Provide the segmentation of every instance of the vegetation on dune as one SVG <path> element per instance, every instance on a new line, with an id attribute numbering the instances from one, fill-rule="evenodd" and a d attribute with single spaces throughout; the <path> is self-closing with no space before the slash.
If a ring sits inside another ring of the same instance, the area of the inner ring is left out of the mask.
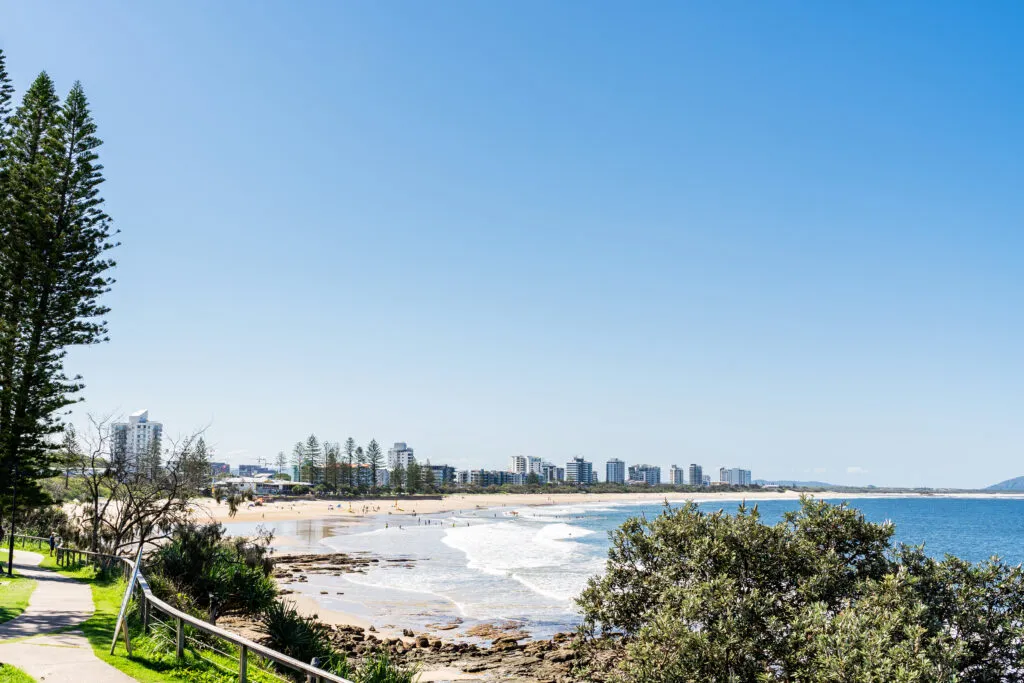
<path id="1" fill-rule="evenodd" d="M 800 508 L 772 527 L 761 522 L 757 509 L 740 508 L 736 515 L 703 513 L 693 504 L 667 509 L 655 519 L 633 518 L 613 533 L 605 575 L 591 579 L 578 601 L 584 617 L 580 661 L 588 662 L 591 677 L 640 683 L 679 681 L 795 681 L 818 683 L 837 681 L 955 681 L 980 683 L 1017 680 L 1024 657 L 1024 570 L 993 560 L 975 565 L 952 557 L 934 561 L 921 548 L 892 545 L 893 525 L 868 523 L 856 509 L 803 498 Z"/>

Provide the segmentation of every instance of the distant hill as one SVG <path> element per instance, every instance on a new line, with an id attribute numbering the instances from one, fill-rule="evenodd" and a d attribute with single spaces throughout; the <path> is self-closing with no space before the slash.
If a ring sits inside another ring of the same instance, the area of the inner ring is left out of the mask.
<path id="1" fill-rule="evenodd" d="M 774 485 L 782 487 L 797 488 L 832 488 L 834 485 L 824 482 L 814 481 L 777 480 L 769 480 L 757 479 L 752 483 L 763 486 L 766 485 Z"/>
<path id="2" fill-rule="evenodd" d="M 1024 491 L 1024 476 L 1012 478 L 988 487 L 983 490 L 1000 491 Z"/>

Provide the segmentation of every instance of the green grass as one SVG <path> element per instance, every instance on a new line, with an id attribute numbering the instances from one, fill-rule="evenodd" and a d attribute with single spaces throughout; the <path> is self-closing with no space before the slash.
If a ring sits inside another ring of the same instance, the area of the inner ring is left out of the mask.
<path id="1" fill-rule="evenodd" d="M 15 572 L 14 576 L 0 575 L 0 623 L 8 621 L 21 614 L 27 606 L 31 595 L 37 584 L 35 580 L 19 575 Z"/>
<path id="2" fill-rule="evenodd" d="M 133 655 L 127 656 L 122 638 L 113 656 L 109 654 L 114 628 L 127 582 L 119 576 L 108 577 L 98 574 L 95 568 L 88 565 L 73 570 L 56 566 L 55 558 L 45 557 L 41 567 L 58 570 L 63 575 L 90 584 L 96 613 L 80 626 L 98 658 L 142 683 L 163 683 L 167 681 L 194 681 L 198 683 L 237 683 L 238 661 L 204 650 L 205 661 L 186 648 L 185 657 L 180 663 L 176 658 L 173 646 L 166 640 L 171 634 L 164 632 L 164 638 L 160 637 L 161 626 L 155 624 L 151 636 L 143 635 L 139 620 L 133 611 L 129 618 Z M 256 671 L 250 657 L 249 680 L 255 683 L 279 683 L 279 680 Z M 227 643 L 218 643 L 217 648 L 231 653 L 233 648 Z M 191 635 L 190 629 L 186 627 L 186 633 Z"/>
<path id="3" fill-rule="evenodd" d="M 0 683 L 35 683 L 35 679 L 30 676 L 20 669 L 6 664 L 0 663 Z"/>
<path id="4" fill-rule="evenodd" d="M 49 552 L 48 544 L 44 541 L 30 540 L 26 540 L 22 538 L 16 537 L 14 545 L 15 549 L 27 551 L 45 555 Z M 3 544 L 3 548 L 5 551 L 8 547 L 6 539 Z M 4 560 L 6 563 L 6 554 L 4 554 Z"/>

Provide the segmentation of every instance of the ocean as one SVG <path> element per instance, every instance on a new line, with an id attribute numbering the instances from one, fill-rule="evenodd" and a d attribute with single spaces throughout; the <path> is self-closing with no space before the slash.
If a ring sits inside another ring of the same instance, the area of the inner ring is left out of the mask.
<path id="1" fill-rule="evenodd" d="M 314 575 L 290 588 L 311 594 L 327 608 L 354 613 L 382 625 L 433 628 L 440 624 L 457 623 L 452 636 L 477 623 L 516 622 L 537 638 L 572 628 L 579 620 L 572 601 L 591 576 L 601 573 L 609 544 L 608 532 L 633 515 L 657 516 L 663 506 L 625 502 L 488 509 L 413 518 L 388 516 L 358 526 L 342 526 L 323 521 L 279 522 L 274 525 L 276 534 L 299 540 L 289 549 L 328 552 L 367 552 L 385 558 L 411 558 L 408 566 L 383 562 L 365 574 L 350 574 L 339 577 Z M 896 526 L 896 542 L 925 545 L 926 552 L 939 558 L 948 552 L 974 562 L 996 555 L 1013 564 L 1024 562 L 1024 499 L 914 497 L 910 498 L 859 498 L 850 502 L 872 521 L 892 520 Z M 798 508 L 796 501 L 758 501 L 763 521 L 773 525 L 784 512 Z M 738 503 L 718 500 L 700 505 L 705 511 L 735 510 Z M 251 533 L 254 524 L 228 524 L 231 534 Z"/>

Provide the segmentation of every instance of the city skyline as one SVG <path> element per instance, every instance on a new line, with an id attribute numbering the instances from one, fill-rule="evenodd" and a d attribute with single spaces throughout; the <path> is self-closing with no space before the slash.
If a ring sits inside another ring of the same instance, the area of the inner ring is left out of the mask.
<path id="1" fill-rule="evenodd" d="M 329 3 L 254 8 L 248 3 L 8 3 L 2 41 L 18 93 L 45 67 L 63 95 L 80 78 L 104 140 L 105 205 L 120 233 L 107 343 L 70 351 L 67 369 L 86 385 L 71 420 L 148 405 L 173 434 L 204 428 L 222 458 L 271 456 L 307 433 L 415 443 L 425 459 L 499 467 L 516 452 L 558 462 L 578 452 L 598 463 L 626 452 L 667 468 L 679 453 L 714 467 L 740 462 L 766 478 L 819 479 L 846 485 L 981 486 L 1020 475 L 1024 411 L 1020 260 L 1024 249 L 1020 119 L 1022 53 L 1010 7 L 912 1 L 903 4 L 734 6 L 655 3 L 647 13 L 628 6 L 433 3 L 410 7 Z"/>

